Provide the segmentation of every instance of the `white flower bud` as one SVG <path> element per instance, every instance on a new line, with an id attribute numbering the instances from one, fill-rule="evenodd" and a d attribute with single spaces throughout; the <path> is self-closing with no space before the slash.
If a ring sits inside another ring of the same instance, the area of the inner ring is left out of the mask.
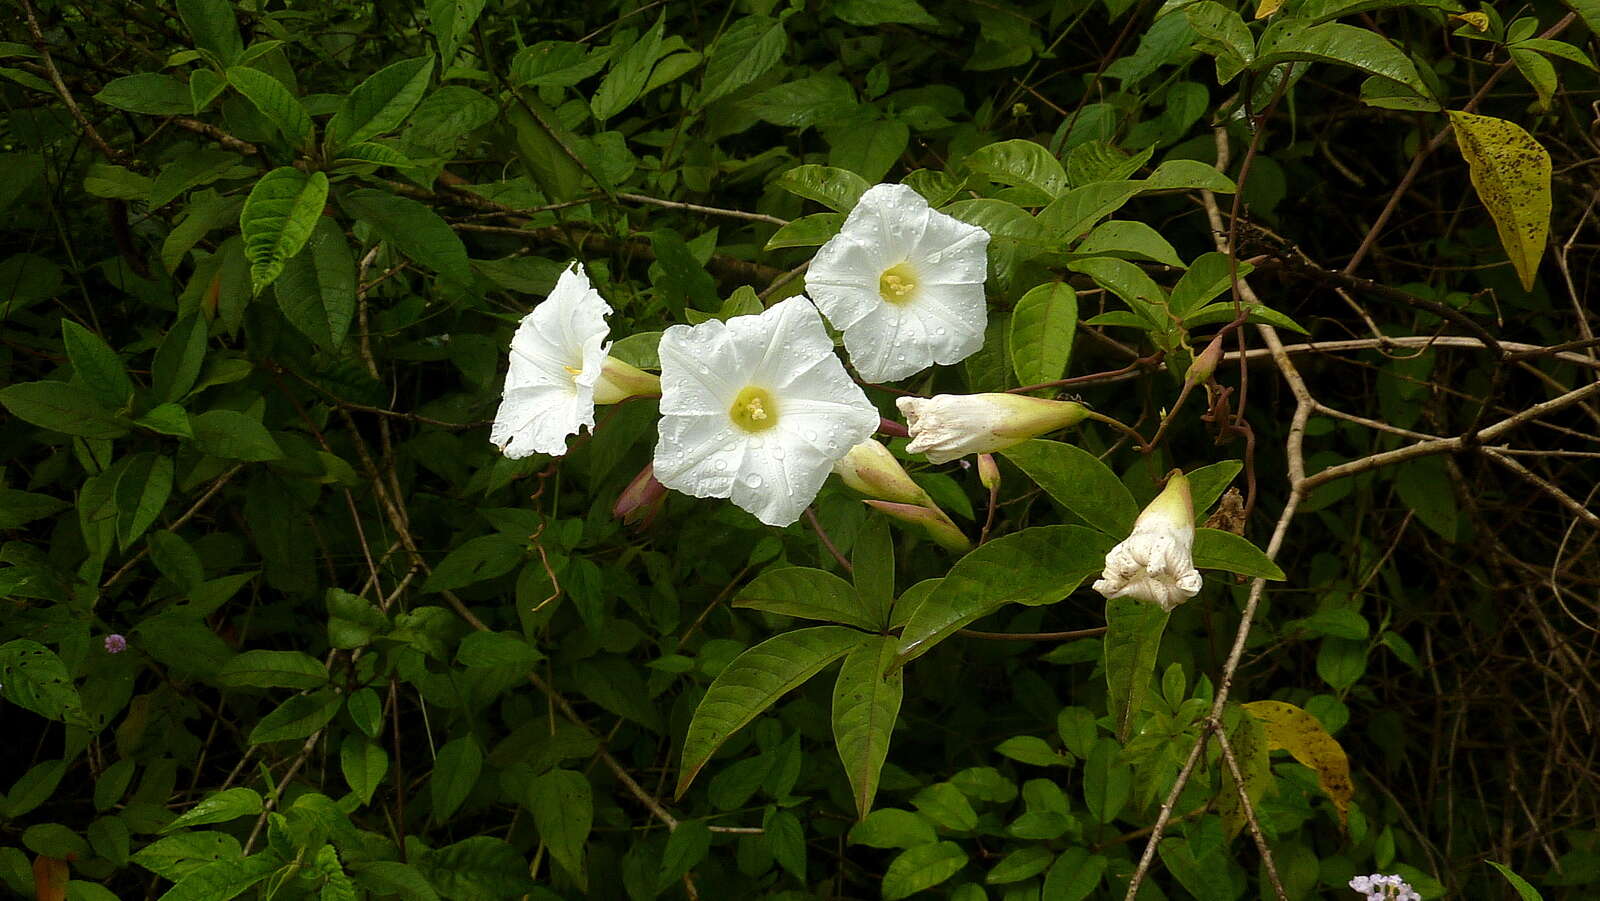
<path id="1" fill-rule="evenodd" d="M 897 406 L 906 417 L 912 441 L 907 448 L 907 452 L 925 454 L 931 463 L 944 463 L 969 454 L 993 453 L 1046 433 L 1078 423 L 1090 414 L 1087 408 L 1075 402 L 1057 401 L 1006 393 L 939 395 L 932 398 L 904 397 L 896 399 Z"/>

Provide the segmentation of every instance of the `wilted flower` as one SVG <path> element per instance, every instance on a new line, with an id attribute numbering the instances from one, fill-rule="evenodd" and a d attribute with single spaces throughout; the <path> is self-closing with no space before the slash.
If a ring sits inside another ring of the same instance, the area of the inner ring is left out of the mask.
<path id="1" fill-rule="evenodd" d="M 126 650 L 127 646 L 127 639 L 122 635 L 117 633 L 107 634 L 104 640 L 104 647 L 107 653 L 114 654 L 119 654 Z"/>
<path id="2" fill-rule="evenodd" d="M 1107 599 L 1126 597 L 1157 604 L 1168 612 L 1199 592 L 1203 580 L 1191 561 L 1195 535 L 1191 497 L 1187 478 L 1179 471 L 1173 470 L 1164 489 L 1138 516 L 1131 535 L 1108 552 L 1101 578 L 1092 587 Z"/>
<path id="3" fill-rule="evenodd" d="M 654 457 L 655 476 L 664 486 L 697 497 L 727 498 L 768 525 L 785 526 L 795 521 L 815 496 L 835 463 L 876 429 L 880 417 L 838 360 L 817 311 L 805 297 L 792 297 L 761 313 L 668 328 L 659 342 L 663 386 L 658 442 Z"/>
<path id="4" fill-rule="evenodd" d="M 606 358 L 608 327 L 604 319 L 613 311 L 591 285 L 581 264 L 574 262 L 560 277 L 549 296 L 522 319 L 510 345 L 510 367 L 489 439 L 509 458 L 523 458 L 535 453 L 564 455 L 567 438 L 594 424 L 595 391 Z"/>
<path id="5" fill-rule="evenodd" d="M 944 463 L 969 454 L 999 451 L 1043 434 L 1078 423 L 1089 416 L 1089 409 L 1075 402 L 1050 400 L 1013 394 L 993 393 L 968 395 L 939 395 L 932 398 L 901 397 L 895 402 L 907 421 L 912 440 L 907 448 L 907 452 L 925 454 L 931 463 Z"/>
<path id="6" fill-rule="evenodd" d="M 987 275 L 987 231 L 931 209 L 925 199 L 909 186 L 883 184 L 867 190 L 847 217 L 841 231 L 816 253 L 806 274 L 807 290 L 829 322 L 841 332 L 852 363 L 863 378 L 872 382 L 898 380 L 914 374 L 934 363 L 954 364 L 981 348 L 987 319 L 983 284 Z"/>
<path id="7" fill-rule="evenodd" d="M 1366 894 L 1367 901 L 1421 901 L 1421 895 L 1397 875 L 1372 874 L 1368 876 L 1358 876 L 1350 880 L 1349 885 L 1353 890 Z"/>

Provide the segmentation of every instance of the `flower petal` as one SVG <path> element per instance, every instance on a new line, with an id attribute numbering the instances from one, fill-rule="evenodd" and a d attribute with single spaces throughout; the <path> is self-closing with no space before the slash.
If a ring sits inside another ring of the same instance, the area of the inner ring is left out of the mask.
<path id="1" fill-rule="evenodd" d="M 783 301 L 761 314 L 668 329 L 661 342 L 662 402 L 654 464 L 656 478 L 666 487 L 698 497 L 725 497 L 769 525 L 785 526 L 795 521 L 815 496 L 837 460 L 877 428 L 878 414 L 835 357 L 818 312 L 803 296 Z M 769 429 L 753 433 L 735 424 L 729 412 L 740 391 L 754 384 L 769 393 L 777 420 Z"/>
<path id="2" fill-rule="evenodd" d="M 604 319 L 612 310 L 592 287 L 580 263 L 575 263 L 562 273 L 550 295 L 523 318 L 512 338 L 509 365 L 501 402 L 489 438 L 511 458 L 525 457 L 533 453 L 563 454 L 566 437 L 594 424 L 593 393 L 604 364 L 609 328 Z"/>

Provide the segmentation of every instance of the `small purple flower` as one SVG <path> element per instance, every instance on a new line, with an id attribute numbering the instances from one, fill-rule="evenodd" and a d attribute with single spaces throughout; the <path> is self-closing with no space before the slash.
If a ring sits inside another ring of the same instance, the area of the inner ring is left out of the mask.
<path id="1" fill-rule="evenodd" d="M 111 654 L 117 654 L 123 652 L 127 647 L 127 639 L 121 634 L 114 633 L 106 636 L 104 640 L 104 646 L 106 651 Z"/>

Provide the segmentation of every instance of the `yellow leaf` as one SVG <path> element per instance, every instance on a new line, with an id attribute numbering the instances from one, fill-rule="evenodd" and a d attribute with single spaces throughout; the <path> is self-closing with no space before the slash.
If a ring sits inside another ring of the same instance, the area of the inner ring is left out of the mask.
<path id="1" fill-rule="evenodd" d="M 1254 20 L 1259 20 L 1270 16 L 1282 7 L 1284 0 L 1260 0 L 1258 7 L 1254 15 Z"/>
<path id="2" fill-rule="evenodd" d="M 1479 32 L 1487 31 L 1490 24 L 1488 14 L 1481 12 L 1468 12 L 1459 14 L 1450 14 L 1449 19 L 1458 20 L 1472 27 Z"/>
<path id="3" fill-rule="evenodd" d="M 1447 110 L 1462 155 L 1468 163 L 1472 185 L 1495 222 L 1503 246 L 1525 289 L 1531 291 L 1548 235 L 1551 206 L 1551 160 L 1545 149 L 1521 127 L 1507 120 Z"/>
<path id="4" fill-rule="evenodd" d="M 1342 824 L 1347 824 L 1348 806 L 1353 793 L 1347 757 L 1342 747 L 1326 731 L 1314 716 L 1302 709 L 1284 702 L 1265 700 L 1242 705 L 1247 712 L 1264 724 L 1268 748 L 1272 750 L 1287 750 L 1298 762 L 1316 771 L 1321 788 L 1334 804 Z"/>
<path id="5" fill-rule="evenodd" d="M 36 901 L 65 901 L 70 875 L 68 861 L 40 855 L 33 862 Z"/>

